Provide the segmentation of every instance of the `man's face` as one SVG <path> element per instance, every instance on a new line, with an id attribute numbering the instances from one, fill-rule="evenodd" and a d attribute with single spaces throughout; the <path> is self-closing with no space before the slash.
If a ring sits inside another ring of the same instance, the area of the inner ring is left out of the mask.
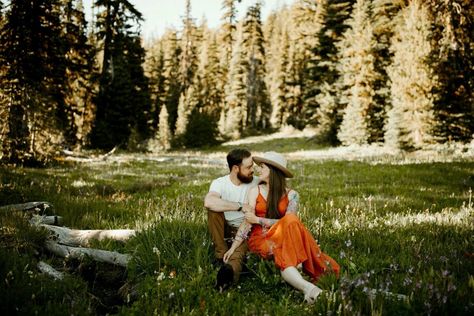
<path id="1" fill-rule="evenodd" d="M 241 165 L 240 163 L 239 170 L 237 176 L 239 180 L 243 183 L 248 183 L 252 182 L 253 178 L 253 172 L 254 174 L 253 167 L 253 162 L 252 157 L 248 157 L 243 159 Z"/>

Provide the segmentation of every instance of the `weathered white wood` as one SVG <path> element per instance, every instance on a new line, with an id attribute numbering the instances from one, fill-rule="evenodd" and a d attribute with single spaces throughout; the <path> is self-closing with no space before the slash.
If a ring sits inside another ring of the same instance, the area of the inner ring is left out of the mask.
<path id="1" fill-rule="evenodd" d="M 67 157 L 63 158 L 64 160 L 78 162 L 93 162 L 104 161 L 116 151 L 117 147 L 114 147 L 112 150 L 103 155 L 96 157 L 86 157 L 82 155 L 68 151 L 64 150 L 63 152 L 66 156 Z"/>
<path id="2" fill-rule="evenodd" d="M 56 270 L 53 267 L 46 263 L 42 261 L 40 261 L 37 266 L 38 266 L 38 268 L 41 272 L 50 276 L 54 278 L 54 279 L 61 280 L 64 278 L 64 274 L 63 273 Z"/>
<path id="3" fill-rule="evenodd" d="M 47 250 L 58 256 L 66 258 L 67 257 L 82 259 L 84 256 L 88 256 L 96 261 L 108 263 L 126 267 L 130 259 L 130 255 L 121 254 L 117 252 L 108 251 L 96 249 L 75 247 L 68 246 L 59 244 L 51 240 L 47 240 L 45 244 Z"/>
<path id="4" fill-rule="evenodd" d="M 52 208 L 52 205 L 47 202 L 30 202 L 18 204 L 5 205 L 5 206 L 0 207 L 0 211 L 44 211 L 49 208 Z"/>
<path id="5" fill-rule="evenodd" d="M 68 245 L 73 246 L 87 246 L 90 240 L 98 240 L 111 239 L 121 241 L 125 241 L 132 237 L 136 234 L 135 230 L 122 229 L 118 230 L 80 230 L 70 229 L 65 227 L 61 227 L 50 225 L 41 224 L 40 226 L 45 228 L 52 232 L 59 243 Z"/>
<path id="6" fill-rule="evenodd" d="M 30 224 L 35 225 L 45 224 L 48 225 L 62 226 L 63 222 L 63 217 L 59 216 L 47 216 L 33 215 L 31 219 L 30 220 Z"/>

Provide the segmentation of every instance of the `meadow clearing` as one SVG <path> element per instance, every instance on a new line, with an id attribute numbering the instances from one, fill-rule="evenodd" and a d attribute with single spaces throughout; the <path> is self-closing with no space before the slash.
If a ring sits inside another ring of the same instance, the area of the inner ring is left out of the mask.
<path id="1" fill-rule="evenodd" d="M 1 212 L 0 251 L 0 310 L 3 315 L 19 314 L 80 315 L 111 313 L 145 315 L 155 314 L 242 315 L 388 315 L 421 314 L 468 315 L 474 312 L 474 204 L 472 190 L 474 186 L 474 162 L 472 148 L 404 154 L 389 154 L 381 149 L 366 148 L 330 150 L 315 147 L 304 138 L 287 138 L 221 146 L 198 152 L 174 152 L 163 155 L 117 153 L 106 160 L 92 163 L 63 162 L 41 169 L 0 167 L 0 205 L 46 200 L 55 207 L 47 213 L 63 216 L 65 226 L 80 229 L 103 229 L 126 228 L 139 230 L 137 235 L 125 243 L 114 241 L 95 242 L 90 246 L 130 254 L 132 258 L 126 270 L 89 260 L 64 260 L 51 255 L 42 248 L 47 232 L 30 227 L 23 213 Z M 213 253 L 208 234 L 203 200 L 212 179 L 226 173 L 225 154 L 232 146 L 244 146 L 256 151 L 275 150 L 284 152 L 296 177 L 289 183 L 301 194 L 300 217 L 319 242 L 322 249 L 340 263 L 343 272 L 338 280 L 331 276 L 323 277 L 318 284 L 326 291 L 313 306 L 305 305 L 302 295 L 284 283 L 274 265 L 249 254 L 247 262 L 249 273 L 243 275 L 238 285 L 223 293 L 213 290 L 216 272 L 211 264 Z M 37 271 L 36 264 L 41 259 L 68 276 L 59 282 Z"/>

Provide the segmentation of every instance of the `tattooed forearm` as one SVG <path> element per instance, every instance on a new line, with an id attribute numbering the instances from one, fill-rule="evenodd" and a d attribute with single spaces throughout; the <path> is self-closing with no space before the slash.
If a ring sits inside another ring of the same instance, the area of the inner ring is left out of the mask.
<path id="1" fill-rule="evenodd" d="M 244 221 L 240 226 L 238 231 L 237 231 L 235 240 L 238 241 L 238 240 L 242 241 L 248 238 L 248 235 L 250 231 L 252 226 L 246 221 Z"/>
<path id="2" fill-rule="evenodd" d="M 296 214 L 298 210 L 299 202 L 299 195 L 296 191 L 292 190 L 291 190 L 288 195 L 289 202 L 286 213 L 291 213 Z"/>
<path id="3" fill-rule="evenodd" d="M 271 219 L 260 217 L 258 221 L 261 226 L 268 228 L 275 224 L 277 221 L 278 223 L 278 219 Z"/>

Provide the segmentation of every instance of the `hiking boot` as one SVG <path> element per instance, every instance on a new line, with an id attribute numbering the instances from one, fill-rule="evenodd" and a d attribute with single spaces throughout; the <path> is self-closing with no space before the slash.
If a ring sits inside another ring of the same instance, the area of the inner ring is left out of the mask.
<path id="1" fill-rule="evenodd" d="M 224 264 L 223 259 L 221 258 L 214 258 L 211 263 L 214 269 L 220 269 Z"/>
<path id="2" fill-rule="evenodd" d="M 219 270 L 217 274 L 217 278 L 215 288 L 221 293 L 227 289 L 232 285 L 234 276 L 234 272 L 231 265 L 227 264 L 224 264 Z"/>

